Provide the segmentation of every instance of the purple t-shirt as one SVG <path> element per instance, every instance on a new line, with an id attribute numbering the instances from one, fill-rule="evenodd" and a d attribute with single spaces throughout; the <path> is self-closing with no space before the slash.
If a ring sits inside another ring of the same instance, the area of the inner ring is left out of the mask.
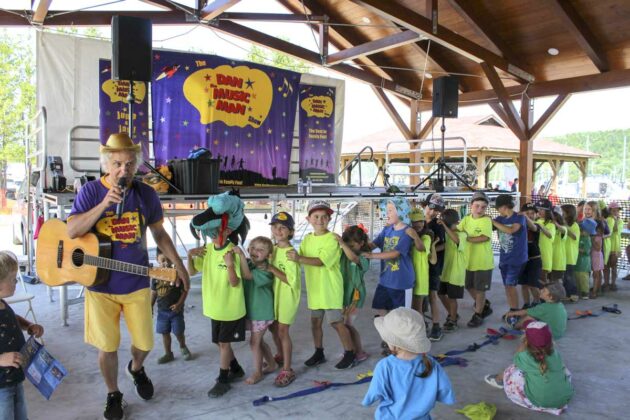
<path id="1" fill-rule="evenodd" d="M 161 203 L 154 189 L 142 182 L 135 182 L 126 192 L 122 218 L 116 219 L 116 205 L 109 206 L 91 230 L 110 237 L 112 244 L 112 259 L 144 266 L 148 266 L 148 254 L 143 245 L 142 236 L 140 232 L 141 226 L 139 216 L 143 216 L 142 227 L 146 230 L 147 226 L 161 221 L 163 217 Z M 120 272 L 111 271 L 109 281 L 97 286 L 89 287 L 90 291 L 113 294 L 128 294 L 150 286 L 150 282 L 148 277 Z M 97 206 L 105 198 L 110 186 L 104 177 L 98 180 L 92 181 L 82 187 L 75 200 L 69 217 L 86 212 Z"/>

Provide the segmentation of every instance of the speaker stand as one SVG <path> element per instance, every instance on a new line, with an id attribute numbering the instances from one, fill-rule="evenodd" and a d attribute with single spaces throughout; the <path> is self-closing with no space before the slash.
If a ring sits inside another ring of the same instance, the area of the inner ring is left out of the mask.
<path id="1" fill-rule="evenodd" d="M 129 136 L 133 141 L 133 105 L 135 100 L 134 87 L 134 81 L 130 79 L 130 89 L 129 94 L 126 98 L 128 102 L 128 132 Z"/>
<path id="2" fill-rule="evenodd" d="M 444 192 L 444 175 L 447 171 L 471 191 L 475 190 L 471 185 L 456 173 L 446 164 L 445 157 L 445 133 L 446 129 L 445 124 L 445 117 L 442 115 L 442 123 L 440 128 L 441 134 L 441 155 L 437 163 L 436 169 L 428 175 L 412 188 L 412 192 L 414 192 L 426 182 L 431 179 L 434 175 L 438 176 L 434 179 L 433 186 L 436 192 Z"/>

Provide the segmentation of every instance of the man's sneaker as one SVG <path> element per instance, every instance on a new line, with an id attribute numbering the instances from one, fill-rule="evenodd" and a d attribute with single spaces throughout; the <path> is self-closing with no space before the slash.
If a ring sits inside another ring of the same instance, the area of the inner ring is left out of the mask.
<path id="1" fill-rule="evenodd" d="M 315 352 L 304 364 L 308 367 L 313 367 L 321 364 L 326 362 L 326 360 L 323 351 L 315 351 Z"/>
<path id="2" fill-rule="evenodd" d="M 493 312 L 490 301 L 486 299 L 484 305 L 484 307 L 481 313 L 481 317 L 485 319 L 486 318 L 492 314 Z"/>
<path id="3" fill-rule="evenodd" d="M 476 313 L 474 313 L 471 319 L 467 324 L 468 327 L 473 328 L 481 326 L 483 324 L 483 320 L 482 316 Z"/>
<path id="4" fill-rule="evenodd" d="M 152 382 L 145 373 L 144 366 L 139 371 L 135 372 L 131 371 L 132 361 L 130 360 L 127 367 L 126 371 L 127 375 L 133 382 L 135 387 L 135 391 L 138 396 L 139 397 L 144 400 L 150 400 L 153 396 L 154 392 L 154 388 Z"/>
<path id="5" fill-rule="evenodd" d="M 452 332 L 458 329 L 458 327 L 457 322 L 452 320 L 449 318 L 448 317 L 443 327 L 444 332 Z"/>
<path id="6" fill-rule="evenodd" d="M 344 354 L 343 358 L 335 365 L 335 368 L 341 370 L 351 368 L 355 365 L 355 355 L 354 351 L 346 351 Z"/>
<path id="7" fill-rule="evenodd" d="M 123 394 L 117 391 L 107 394 L 106 406 L 102 417 L 106 420 L 120 420 L 124 419 L 124 407 L 126 404 L 123 399 Z"/>
<path id="8" fill-rule="evenodd" d="M 209 398 L 217 398 L 222 396 L 226 393 L 231 389 L 231 385 L 228 383 L 219 382 L 217 381 L 214 386 L 214 387 L 209 390 L 207 394 Z"/>
<path id="9" fill-rule="evenodd" d="M 439 325 L 435 324 L 433 324 L 429 337 L 430 342 L 431 341 L 437 341 L 441 340 L 443 336 L 443 332 Z"/>

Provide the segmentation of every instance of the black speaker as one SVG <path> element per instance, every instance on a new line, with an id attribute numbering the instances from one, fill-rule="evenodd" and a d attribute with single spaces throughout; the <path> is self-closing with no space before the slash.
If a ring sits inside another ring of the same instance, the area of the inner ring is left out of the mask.
<path id="1" fill-rule="evenodd" d="M 447 76 L 434 79 L 433 84 L 433 94 L 432 109 L 433 117 L 457 118 L 458 114 L 458 88 L 459 82 L 457 76 Z"/>
<path id="2" fill-rule="evenodd" d="M 112 76 L 113 80 L 124 80 L 143 81 L 147 82 L 151 80 L 152 66 L 152 29 L 151 20 L 126 16 L 113 16 L 111 25 L 112 27 Z"/>

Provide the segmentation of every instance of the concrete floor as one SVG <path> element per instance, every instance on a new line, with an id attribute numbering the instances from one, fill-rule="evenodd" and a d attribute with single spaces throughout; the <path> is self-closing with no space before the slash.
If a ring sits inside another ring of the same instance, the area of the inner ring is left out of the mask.
<path id="1" fill-rule="evenodd" d="M 348 371 L 336 371 L 333 366 L 342 349 L 332 328 L 326 328 L 324 340 L 328 362 L 315 369 L 307 369 L 302 363 L 312 354 L 312 343 L 304 294 L 300 315 L 291 330 L 294 343 L 295 369 L 299 378 L 285 390 L 274 387 L 272 375 L 253 387 L 238 382 L 226 396 L 218 400 L 209 400 L 206 395 L 218 372 L 218 350 L 210 343 L 210 321 L 201 314 L 201 294 L 198 283 L 187 299 L 186 317 L 188 346 L 197 358 L 185 363 L 180 357 L 168 365 L 157 365 L 157 358 L 163 353 L 161 337 L 156 336 L 156 345 L 145 366 L 156 388 L 154 400 L 143 402 L 133 392 L 131 383 L 121 372 L 129 358 L 127 350 L 120 352 L 120 388 L 128 402 L 127 419 L 207 419 L 220 417 L 226 419 L 298 418 L 302 419 L 355 418 L 371 418 L 375 407 L 365 408 L 360 404 L 368 384 L 346 387 L 288 401 L 272 402 L 260 407 L 253 407 L 252 401 L 265 395 L 280 396 L 313 386 L 313 380 L 352 382 L 357 374 L 371 370 L 380 358 L 380 339 L 372 324 L 371 309 L 364 309 L 357 322 L 367 351 L 373 355 L 365 362 Z M 574 419 L 625 419 L 627 391 L 630 387 L 630 356 L 628 350 L 630 303 L 630 282 L 620 281 L 620 290 L 597 300 L 582 301 L 566 307 L 570 314 L 577 309 L 599 309 L 603 304 L 618 303 L 624 313 L 620 315 L 605 314 L 601 317 L 570 321 L 567 334 L 557 344 L 568 368 L 572 371 L 576 394 L 564 417 Z M 44 285 L 28 286 L 37 296 L 35 301 L 37 316 L 46 329 L 45 339 L 49 351 L 66 365 L 69 375 L 48 402 L 29 384 L 25 384 L 30 419 L 97 419 L 102 417 L 106 393 L 96 362 L 97 351 L 83 342 L 83 304 L 70 307 L 70 326 L 61 327 L 57 302 L 48 303 Z M 519 407 L 511 403 L 502 392 L 486 385 L 483 380 L 484 374 L 497 372 L 511 362 L 517 342 L 503 340 L 498 345 L 485 347 L 477 352 L 463 355 L 470 362 L 466 368 L 454 366 L 445 368 L 454 386 L 457 402 L 454 406 L 438 405 L 432 412 L 433 419 L 464 419 L 454 411 L 468 404 L 483 401 L 497 405 L 497 419 L 552 418 Z M 482 342 L 485 327 L 501 327 L 500 316 L 506 309 L 504 292 L 496 269 L 494 283 L 489 295 L 495 311 L 482 330 L 464 327 L 471 314 L 471 301 L 468 296 L 460 305 L 463 327 L 433 345 L 432 353 L 436 354 L 454 349 L 461 349 L 474 342 Z M 252 367 L 251 356 L 247 343 L 238 343 L 234 348 L 238 359 L 247 371 Z M 371 293 L 377 284 L 378 268 L 374 265 L 366 277 L 368 289 Z M 130 342 L 124 326 L 121 349 L 128 349 Z M 24 306 L 15 305 L 17 313 L 25 312 Z"/>

